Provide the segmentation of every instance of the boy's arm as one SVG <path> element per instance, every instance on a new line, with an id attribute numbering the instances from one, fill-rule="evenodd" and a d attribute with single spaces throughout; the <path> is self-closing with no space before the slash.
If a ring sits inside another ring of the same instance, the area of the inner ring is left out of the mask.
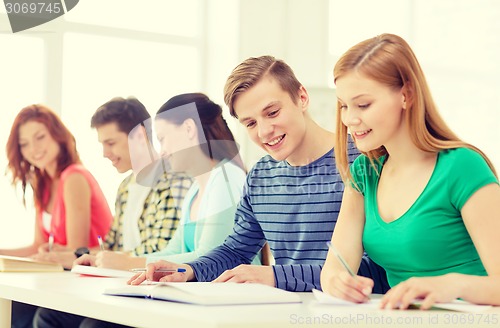
<path id="1" fill-rule="evenodd" d="M 322 265 L 312 265 L 304 264 L 300 265 L 273 265 L 276 284 L 276 287 L 282 289 L 295 292 L 310 292 L 313 288 L 321 290 L 320 280 L 320 276 Z M 358 274 L 362 276 L 368 277 L 374 280 L 374 293 L 383 294 L 390 288 L 387 282 L 386 274 L 384 270 L 369 258 L 367 256 L 363 256 L 359 269 Z"/>
<path id="2" fill-rule="evenodd" d="M 249 204 L 248 194 L 246 192 L 237 208 L 235 222 L 232 234 L 227 237 L 222 245 L 217 247 L 205 255 L 194 261 L 188 263 L 193 269 L 196 281 L 211 281 L 215 279 L 226 270 L 230 270 L 241 264 L 250 264 L 255 256 L 259 253 L 265 242 L 265 237 L 259 224 L 256 220 Z"/>
<path id="3" fill-rule="evenodd" d="M 322 265 L 316 264 L 297 264 L 295 265 L 274 265 L 273 267 L 275 278 L 277 288 L 295 292 L 308 292 L 314 289 L 321 289 L 320 282 L 320 276 Z"/>

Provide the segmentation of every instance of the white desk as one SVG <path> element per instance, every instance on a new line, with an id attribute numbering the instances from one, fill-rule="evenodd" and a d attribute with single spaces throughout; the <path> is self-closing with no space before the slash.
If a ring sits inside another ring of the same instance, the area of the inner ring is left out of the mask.
<path id="1" fill-rule="evenodd" d="M 303 304 L 289 304 L 238 306 L 220 306 L 208 307 L 151 300 L 101 295 L 104 289 L 119 286 L 125 283 L 124 279 L 108 278 L 82 277 L 68 272 L 56 273 L 0 273 L 0 328 L 10 327 L 10 318 L 11 300 L 27 303 L 113 322 L 140 327 L 201 327 L 205 328 L 214 327 L 347 327 L 445 327 L 498 327 L 500 323 L 500 307 L 479 314 L 445 312 L 403 311 L 388 311 L 365 309 L 358 307 L 340 307 L 317 304 L 311 293 L 301 293 Z"/>

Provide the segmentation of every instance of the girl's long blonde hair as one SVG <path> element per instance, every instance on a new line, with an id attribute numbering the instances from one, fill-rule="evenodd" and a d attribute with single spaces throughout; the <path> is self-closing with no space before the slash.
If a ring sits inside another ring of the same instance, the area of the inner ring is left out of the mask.
<path id="1" fill-rule="evenodd" d="M 398 90 L 404 88 L 406 99 L 406 108 L 403 112 L 405 122 L 409 127 L 411 139 L 419 149 L 429 152 L 438 152 L 442 150 L 463 147 L 470 148 L 482 155 L 495 175 L 497 174 L 492 163 L 483 152 L 476 147 L 461 140 L 447 125 L 440 115 L 434 102 L 424 75 L 414 53 L 406 41 L 397 35 L 389 34 L 383 34 L 373 38 L 363 41 L 352 47 L 339 59 L 334 69 L 334 81 L 351 72 L 355 71 L 368 78 Z M 353 180 L 348 167 L 347 145 L 348 141 L 347 127 L 341 122 L 340 105 L 339 101 L 337 107 L 335 152 L 337 167 L 345 183 Z M 379 157 L 387 153 L 383 146 L 377 149 L 364 153 L 372 162 Z"/>

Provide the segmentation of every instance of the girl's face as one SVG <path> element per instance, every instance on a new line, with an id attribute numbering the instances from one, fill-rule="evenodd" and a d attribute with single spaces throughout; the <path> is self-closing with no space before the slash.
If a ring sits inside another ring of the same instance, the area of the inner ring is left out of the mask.
<path id="1" fill-rule="evenodd" d="M 42 123 L 32 120 L 22 124 L 19 128 L 19 139 L 18 141 L 21 153 L 24 159 L 34 166 L 42 170 L 53 170 L 54 173 L 57 166 L 57 161 L 60 151 L 60 146 L 54 139 L 45 125 Z"/>
<path id="2" fill-rule="evenodd" d="M 349 73 L 337 79 L 336 84 L 336 91 L 338 100 L 341 105 L 340 113 L 343 124 L 347 127 L 355 141 L 358 149 L 364 152 L 377 149 L 383 145 L 385 146 L 404 132 L 403 109 L 406 106 L 405 99 L 402 89 L 395 90 L 372 79 L 367 78 L 357 73 Z"/>
<path id="3" fill-rule="evenodd" d="M 156 119 L 154 123 L 157 136 L 161 147 L 161 151 L 160 153 L 161 157 L 169 161 L 172 170 L 179 172 L 185 171 L 187 166 L 196 159 L 192 158 L 190 148 L 199 144 L 190 129 L 195 128 L 185 122 L 179 125 L 175 124 L 163 119 Z"/>

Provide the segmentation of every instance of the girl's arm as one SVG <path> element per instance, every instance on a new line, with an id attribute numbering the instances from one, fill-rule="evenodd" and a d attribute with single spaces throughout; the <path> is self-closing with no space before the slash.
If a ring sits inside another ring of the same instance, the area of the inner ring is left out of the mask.
<path id="1" fill-rule="evenodd" d="M 358 270 L 363 253 L 362 236 L 365 222 L 364 203 L 364 196 L 348 185 L 346 184 L 343 196 L 341 208 L 332 238 L 332 243 L 355 274 Z M 373 287 L 373 280 L 360 276 L 351 277 L 350 275 L 333 252 L 329 250 L 326 260 L 321 273 L 321 286 L 324 291 L 334 296 L 355 302 L 365 302 Z"/>
<path id="2" fill-rule="evenodd" d="M 475 303 L 500 305 L 500 240 L 497 235 L 500 230 L 500 186 L 497 184 L 490 184 L 475 192 L 464 205 L 461 212 L 465 225 L 480 256 L 482 262 L 488 274 L 486 277 L 463 276 L 461 280 L 458 296 L 468 301 Z"/>
<path id="3" fill-rule="evenodd" d="M 82 174 L 77 173 L 73 173 L 66 178 L 63 188 L 63 194 L 66 212 L 66 221 L 67 247 L 71 249 L 76 249 L 83 246 L 88 246 L 91 221 L 91 189 L 89 183 Z"/>

